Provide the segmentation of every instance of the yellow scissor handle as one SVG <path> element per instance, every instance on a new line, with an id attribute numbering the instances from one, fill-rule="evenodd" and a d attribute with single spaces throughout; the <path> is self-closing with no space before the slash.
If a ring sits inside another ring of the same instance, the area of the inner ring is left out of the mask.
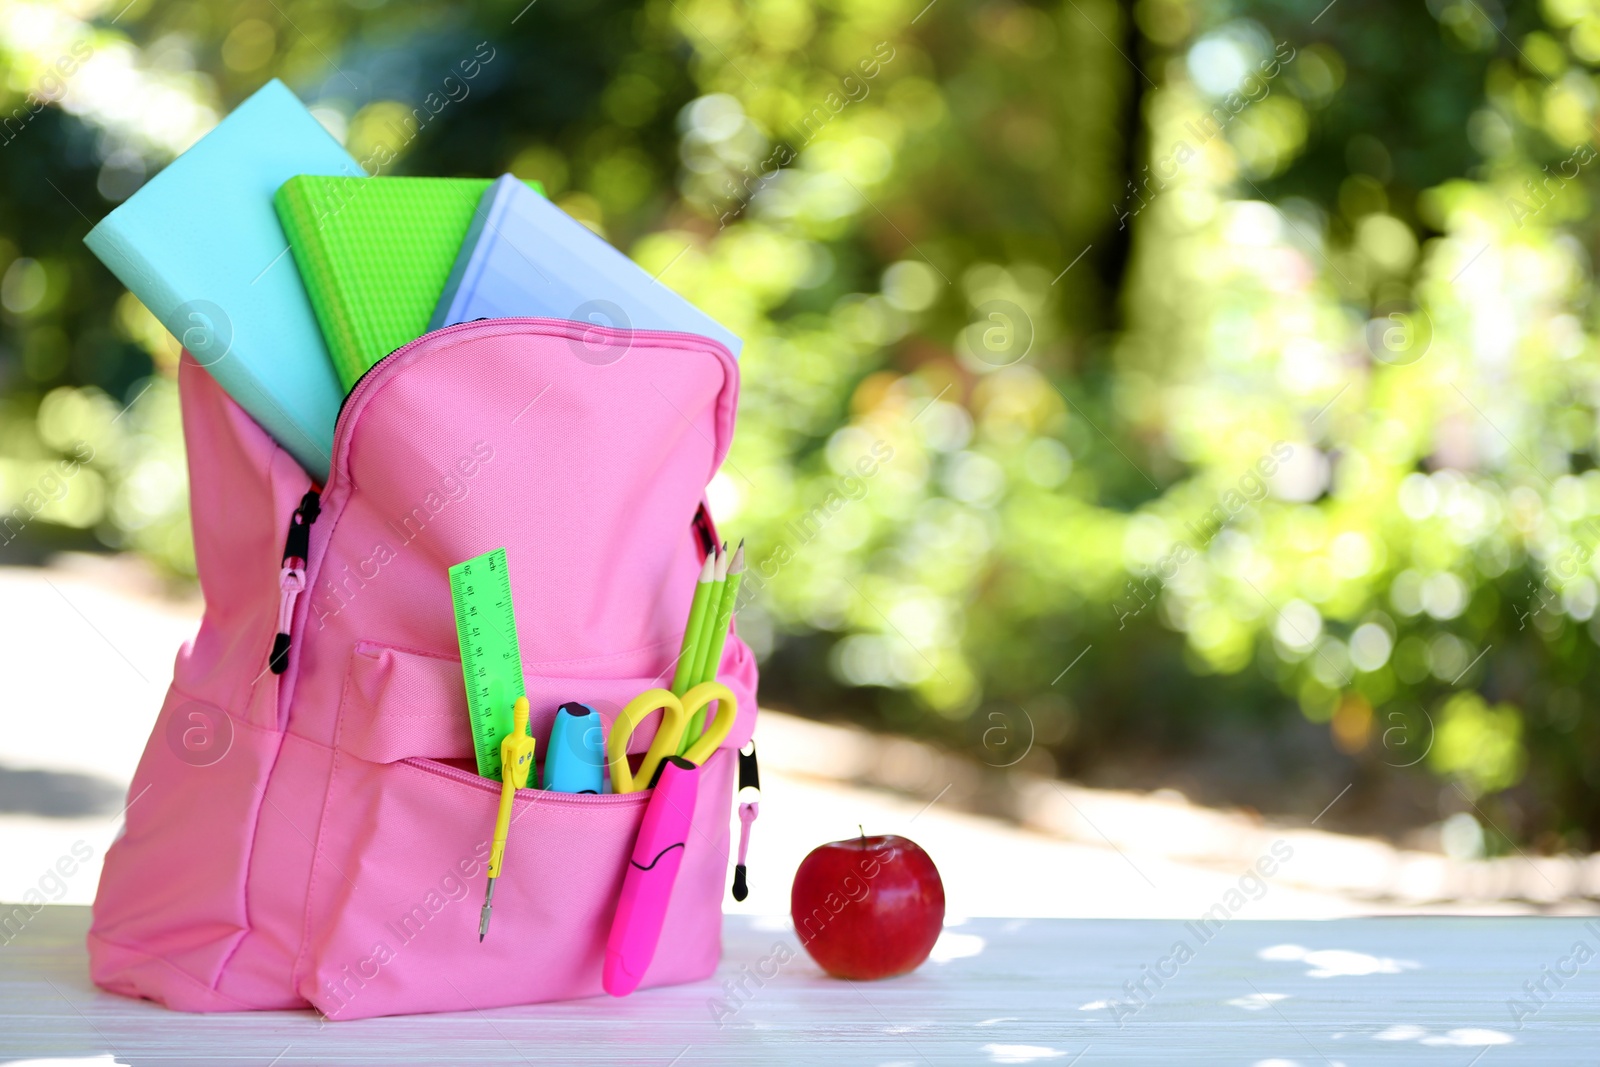
<path id="1" fill-rule="evenodd" d="M 628 793 L 641 790 L 650 782 L 663 758 L 674 754 L 687 722 L 687 715 L 678 697 L 666 689 L 656 688 L 641 692 L 625 706 L 614 721 L 606 745 L 606 752 L 614 793 Z M 627 752 L 632 733 L 639 723 L 659 708 L 663 713 L 662 720 L 640 767 L 637 780 L 629 768 Z"/>
<path id="2" fill-rule="evenodd" d="M 686 715 L 692 719 L 695 714 L 713 701 L 717 702 L 718 710 L 711 724 L 699 738 L 693 740 L 683 754 L 683 758 L 697 765 L 703 764 L 729 734 L 737 715 L 736 697 L 725 685 L 715 682 L 704 682 L 690 689 L 680 698 Z"/>

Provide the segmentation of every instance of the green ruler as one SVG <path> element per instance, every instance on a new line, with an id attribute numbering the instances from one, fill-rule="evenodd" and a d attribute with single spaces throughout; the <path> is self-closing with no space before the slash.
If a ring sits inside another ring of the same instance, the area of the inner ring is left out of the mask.
<path id="1" fill-rule="evenodd" d="M 512 730 L 514 701 L 525 692 L 505 549 L 501 548 L 450 567 L 449 576 L 478 771 L 479 775 L 499 781 L 502 776 L 500 743 Z"/>

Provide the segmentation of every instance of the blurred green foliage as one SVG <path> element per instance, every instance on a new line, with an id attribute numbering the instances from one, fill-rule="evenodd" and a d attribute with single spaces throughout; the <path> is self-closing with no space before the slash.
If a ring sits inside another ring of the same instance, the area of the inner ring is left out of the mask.
<path id="1" fill-rule="evenodd" d="M 1117 753 L 1186 751 L 1220 738 L 1320 736 L 1306 780 L 1373 792 L 1439 775 L 1440 816 L 1469 807 L 1498 833 L 1552 849 L 1595 846 L 1600 827 L 1600 719 L 1594 711 L 1599 489 L 1591 261 L 1600 7 L 1586 0 L 1304 4 L 1267 0 L 857 0 L 645 0 L 641 3 L 155 2 L 0 3 L 0 322 L 0 502 L 31 519 L 8 553 L 91 543 L 143 552 L 180 574 L 190 566 L 171 339 L 80 245 L 88 226 L 269 76 L 283 77 L 360 159 L 380 144 L 399 154 L 393 172 L 538 177 L 558 202 L 747 339 L 740 436 L 711 496 L 722 528 L 750 539 L 756 575 L 740 628 L 765 659 L 765 701 L 976 746 L 991 763 L 1088 775 Z M 469 92 L 413 141 L 395 144 L 389 118 L 422 102 L 482 40 L 496 51 Z M 40 480 L 82 441 L 94 454 L 64 493 Z M 1245 757 L 1260 766 L 1291 756 L 1269 744 Z"/>

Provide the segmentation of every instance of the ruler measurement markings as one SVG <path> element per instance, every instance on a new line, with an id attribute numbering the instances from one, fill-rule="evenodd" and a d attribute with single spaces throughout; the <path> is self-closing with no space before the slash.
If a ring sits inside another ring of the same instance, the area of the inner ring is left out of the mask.
<path id="1" fill-rule="evenodd" d="M 450 568 L 450 580 L 476 757 L 480 775 L 498 780 L 501 776 L 499 744 L 510 728 L 514 697 L 525 694 L 504 547 Z"/>

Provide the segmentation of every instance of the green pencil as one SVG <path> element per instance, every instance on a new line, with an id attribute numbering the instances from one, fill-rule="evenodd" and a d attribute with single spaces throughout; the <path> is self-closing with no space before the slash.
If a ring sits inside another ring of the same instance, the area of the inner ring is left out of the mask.
<path id="1" fill-rule="evenodd" d="M 705 607 L 704 621 L 696 643 L 696 659 L 688 681 L 689 689 L 705 680 L 706 658 L 710 644 L 714 640 L 723 592 L 725 588 L 727 572 L 731 558 L 725 543 L 716 554 L 713 582 Z"/>
<path id="2" fill-rule="evenodd" d="M 743 541 L 724 565 L 724 580 L 717 612 L 707 617 L 715 620 L 711 625 L 708 641 L 703 644 L 697 684 L 715 680 L 735 609 L 738 590 L 745 569 L 743 553 Z"/>
<path id="3" fill-rule="evenodd" d="M 680 696 L 695 684 L 695 672 L 698 667 L 698 649 L 712 591 L 716 560 L 714 555 L 708 555 L 698 579 L 688 615 L 672 682 L 670 687 L 674 695 Z"/>
<path id="4" fill-rule="evenodd" d="M 728 567 L 728 553 L 724 544 L 722 550 L 712 549 L 712 573 L 710 577 L 710 590 L 706 594 L 706 608 L 702 613 L 698 632 L 694 633 L 694 661 L 690 665 L 690 672 L 683 682 L 683 691 L 680 696 L 699 685 L 699 677 L 706 658 L 706 644 L 710 639 L 710 633 L 717 623 L 717 612 L 722 604 L 722 589 L 724 573 Z"/>
<path id="5" fill-rule="evenodd" d="M 725 556 L 725 578 L 721 588 L 721 596 L 715 613 L 708 612 L 709 629 L 701 643 L 701 659 L 695 684 L 715 680 L 737 603 L 737 598 L 745 567 L 743 552 L 743 540 L 730 558 Z M 692 715 L 680 747 L 680 753 L 702 733 L 707 711 L 703 707 Z"/>

